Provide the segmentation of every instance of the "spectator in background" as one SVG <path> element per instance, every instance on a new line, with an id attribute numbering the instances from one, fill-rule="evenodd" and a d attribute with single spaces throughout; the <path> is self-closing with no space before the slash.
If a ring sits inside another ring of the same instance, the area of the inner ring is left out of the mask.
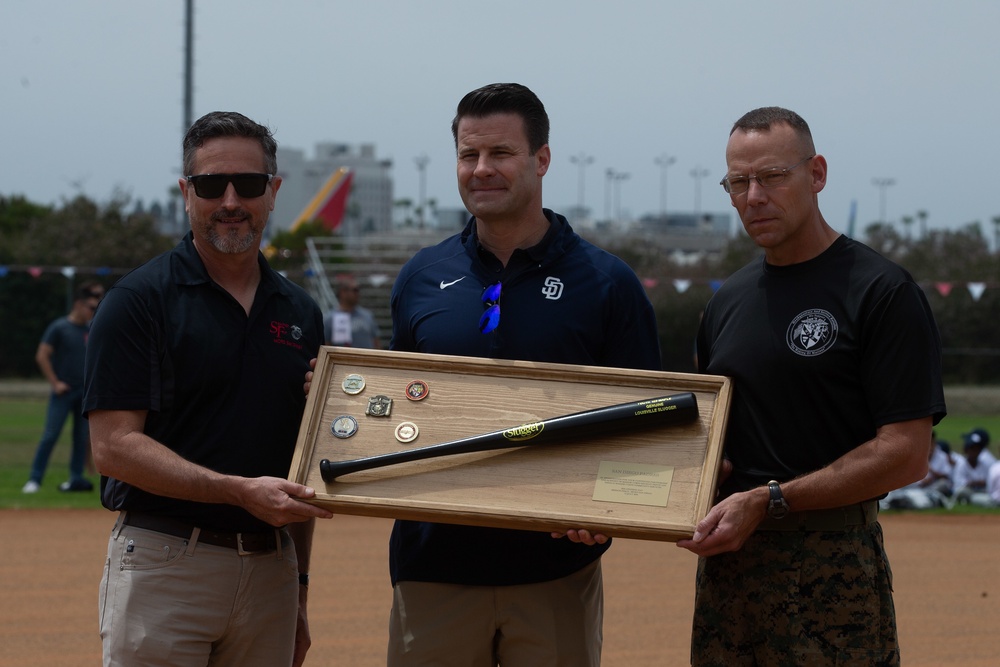
<path id="1" fill-rule="evenodd" d="M 946 497 L 951 497 L 953 493 L 952 479 L 955 465 L 958 457 L 952 452 L 950 444 L 945 441 L 937 439 L 935 435 L 928 467 L 928 475 L 917 485 L 926 490 L 936 492 Z"/>
<path id="2" fill-rule="evenodd" d="M 104 288 L 98 283 L 88 282 L 77 288 L 71 310 L 67 315 L 51 322 L 44 332 L 36 352 L 36 362 L 51 386 L 51 390 L 43 433 L 35 454 L 29 478 L 21 492 L 31 494 L 39 490 L 49 461 L 67 419 L 72 415 L 73 426 L 72 447 L 69 465 L 69 479 L 58 486 L 59 490 L 67 492 L 92 491 L 94 486 L 84 475 L 84 469 L 89 457 L 89 427 L 82 414 L 84 386 L 83 382 L 86 346 L 94 313 L 104 294 Z"/>
<path id="3" fill-rule="evenodd" d="M 371 311 L 359 305 L 360 288 L 355 278 L 349 275 L 338 276 L 335 290 L 338 306 L 324 318 L 325 344 L 377 349 L 381 348 L 380 332 L 376 321 Z"/>
<path id="4" fill-rule="evenodd" d="M 1000 507 L 1000 460 L 992 464 L 989 469 L 987 479 L 987 492 L 990 498 L 992 505 Z"/>
<path id="5" fill-rule="evenodd" d="M 949 443 L 936 439 L 936 433 L 932 431 L 932 445 L 929 452 L 928 471 L 925 477 L 919 481 L 890 492 L 880 503 L 880 509 L 925 509 L 937 507 L 952 507 L 952 476 L 957 457 L 952 453 Z"/>
<path id="6" fill-rule="evenodd" d="M 963 435 L 964 449 L 964 456 L 958 457 L 953 474 L 953 487 L 955 491 L 955 500 L 959 503 L 986 506 L 992 505 L 987 489 L 987 478 L 991 467 L 997 460 L 988 449 L 990 437 L 987 431 L 981 428 L 977 428 Z"/>

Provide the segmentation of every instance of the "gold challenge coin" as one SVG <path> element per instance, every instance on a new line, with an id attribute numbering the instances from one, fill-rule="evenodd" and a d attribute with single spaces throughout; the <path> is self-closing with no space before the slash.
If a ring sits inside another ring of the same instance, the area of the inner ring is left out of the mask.
<path id="1" fill-rule="evenodd" d="M 395 436 L 398 441 L 402 443 L 408 443 L 414 441 L 420 432 L 416 424 L 412 422 L 402 422 L 395 427 Z"/>
<path id="2" fill-rule="evenodd" d="M 358 374 L 351 374 L 346 376 L 342 383 L 342 388 L 345 393 L 355 395 L 361 393 L 364 389 L 366 384 L 364 377 Z"/>

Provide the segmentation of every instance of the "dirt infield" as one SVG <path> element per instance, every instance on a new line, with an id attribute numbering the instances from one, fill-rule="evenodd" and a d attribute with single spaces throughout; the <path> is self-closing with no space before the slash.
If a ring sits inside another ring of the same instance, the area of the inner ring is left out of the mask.
<path id="1" fill-rule="evenodd" d="M 944 516 L 888 515 L 882 518 L 895 579 L 896 602 L 904 664 L 910 667 L 987 667 L 1000 661 L 1000 516 Z M 9 550 L 0 567 L 0 667 L 25 666 L 91 667 L 100 664 L 100 642 L 97 632 L 97 590 L 113 515 L 102 510 L 26 511 L 0 510 L 0 528 Z M 390 525 L 388 520 L 341 516 L 319 525 L 313 557 L 310 614 L 314 643 L 306 664 L 311 667 L 336 666 L 364 667 L 382 665 L 391 592 L 388 582 L 386 549 Z M 618 540 L 604 560 L 606 614 L 603 664 L 607 667 L 687 665 L 695 557 L 667 543 Z"/>

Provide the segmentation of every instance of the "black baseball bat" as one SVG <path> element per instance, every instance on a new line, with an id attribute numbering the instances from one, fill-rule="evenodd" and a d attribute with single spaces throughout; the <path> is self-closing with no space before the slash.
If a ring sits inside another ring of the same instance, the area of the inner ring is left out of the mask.
<path id="1" fill-rule="evenodd" d="M 509 428 L 434 445 L 351 460 L 334 462 L 327 459 L 320 460 L 321 477 L 328 483 L 344 475 L 371 469 L 442 456 L 503 449 L 538 444 L 543 444 L 615 431 L 628 431 L 659 426 L 690 423 L 699 417 L 695 394 L 688 392 L 614 405 L 524 424 Z"/>

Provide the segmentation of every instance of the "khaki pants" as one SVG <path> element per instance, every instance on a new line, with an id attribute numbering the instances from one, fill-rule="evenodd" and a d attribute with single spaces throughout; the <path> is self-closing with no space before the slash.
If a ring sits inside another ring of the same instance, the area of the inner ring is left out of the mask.
<path id="1" fill-rule="evenodd" d="M 298 600 L 297 563 L 293 544 L 287 538 L 278 550 L 240 556 L 236 549 L 210 545 L 121 524 L 121 517 L 112 532 L 99 596 L 100 624 L 105 667 L 188 666 L 203 665 L 243 667 L 271 667 L 291 665 L 296 627 Z"/>
<path id="2" fill-rule="evenodd" d="M 473 586 L 417 582 L 400 582 L 395 587 L 389 634 L 388 667 L 434 666 L 439 667 L 586 667 L 599 665 L 602 641 L 603 601 L 602 575 L 599 560 L 574 574 L 554 581 L 514 586 Z"/>

